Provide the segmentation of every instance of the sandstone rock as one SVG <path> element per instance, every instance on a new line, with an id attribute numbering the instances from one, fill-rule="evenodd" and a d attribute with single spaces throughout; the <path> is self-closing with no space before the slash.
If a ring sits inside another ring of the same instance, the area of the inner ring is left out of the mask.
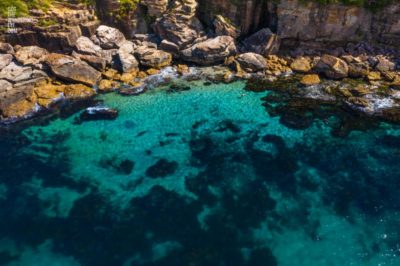
<path id="1" fill-rule="evenodd" d="M 66 85 L 64 89 L 64 96 L 68 99 L 78 99 L 91 97 L 95 95 L 95 90 L 89 87 L 82 84 L 69 84 L 71 85 Z"/>
<path id="2" fill-rule="evenodd" d="M 0 42 L 0 53 L 9 54 L 14 54 L 14 50 L 12 46 L 10 44 L 6 43 Z"/>
<path id="3" fill-rule="evenodd" d="M 117 48 L 126 40 L 124 35 L 117 29 L 103 25 L 102 25 L 97 28 L 96 32 L 96 36 L 98 40 L 101 47 L 105 49 L 108 49 Z"/>
<path id="4" fill-rule="evenodd" d="M 353 62 L 355 61 L 348 63 L 349 68 L 349 72 L 348 73 L 349 77 L 354 78 L 359 78 L 366 77 L 370 71 L 369 64 L 365 62 Z"/>
<path id="5" fill-rule="evenodd" d="M 168 4 L 168 0 L 141 0 L 140 4 L 145 6 L 147 7 L 148 15 L 148 16 L 153 17 L 158 17 L 162 16 L 167 9 Z"/>
<path id="6" fill-rule="evenodd" d="M 182 75 L 185 74 L 189 73 L 189 67 L 187 65 L 183 64 L 178 64 L 177 67 L 177 72 Z"/>
<path id="7" fill-rule="evenodd" d="M 24 65 L 34 65 L 43 62 L 44 58 L 48 53 L 48 51 L 44 49 L 37 46 L 27 46 L 17 49 L 17 50 L 15 54 L 17 61 Z"/>
<path id="8" fill-rule="evenodd" d="M 154 24 L 154 29 L 158 36 L 166 40 L 176 44 L 180 49 L 186 47 L 191 44 L 200 37 L 205 35 L 200 21 L 196 18 L 197 0 L 178 0 L 171 3 L 171 7 L 165 12 L 163 16 L 156 20 Z"/>
<path id="9" fill-rule="evenodd" d="M 266 69 L 266 61 L 264 57 L 258 54 L 249 52 L 250 53 L 245 53 L 238 56 L 236 59 L 239 63 L 241 68 L 242 69 L 247 72 L 255 72 Z"/>
<path id="10" fill-rule="evenodd" d="M 12 89 L 13 84 L 5 80 L 3 80 L 1 78 L 0 83 L 0 98 L 1 100 L 1 96 L 4 92 L 5 93 L 11 89 Z"/>
<path id="11" fill-rule="evenodd" d="M 183 59 L 187 61 L 192 62 L 203 65 L 207 65 L 219 63 L 223 62 L 229 56 L 237 53 L 237 49 L 233 38 L 229 36 L 218 36 L 218 37 L 201 42 L 196 44 L 191 47 L 181 51 L 181 55 Z"/>
<path id="12" fill-rule="evenodd" d="M 98 86 L 98 90 L 101 92 L 108 92 L 112 91 L 116 89 L 120 86 L 118 82 L 111 80 L 106 79 L 102 79 L 99 83 Z"/>
<path id="13" fill-rule="evenodd" d="M 141 65 L 152 68 L 161 68 L 170 65 L 172 60 L 172 56 L 170 53 L 152 48 L 141 46 L 134 51 L 135 56 L 138 58 Z"/>
<path id="14" fill-rule="evenodd" d="M 387 81 L 394 81 L 396 77 L 396 73 L 392 71 L 381 71 L 381 74 L 383 78 Z"/>
<path id="15" fill-rule="evenodd" d="M 347 63 L 341 59 L 338 58 L 333 56 L 327 55 L 323 55 L 320 60 L 315 67 L 315 70 L 320 73 L 322 73 L 327 77 L 333 79 L 340 79 L 344 78 L 348 76 L 349 69 Z"/>
<path id="16" fill-rule="evenodd" d="M 52 53 L 47 55 L 45 59 L 46 64 L 49 66 L 54 75 L 61 79 L 69 81 L 82 83 L 91 86 L 95 85 L 101 76 L 101 73 L 96 70 L 84 62 L 76 59 L 70 56 Z"/>
<path id="17" fill-rule="evenodd" d="M 78 52 L 82 54 L 97 55 L 97 56 L 101 54 L 102 50 L 101 47 L 95 44 L 87 37 L 82 36 L 80 37 L 79 37 L 75 44 L 75 47 Z"/>
<path id="18" fill-rule="evenodd" d="M 269 29 L 265 28 L 260 30 L 244 40 L 243 43 L 246 50 L 250 52 L 254 52 L 262 55 L 265 56 L 277 53 L 279 51 L 280 43 L 280 38 Z"/>
<path id="19" fill-rule="evenodd" d="M 13 58 L 14 57 L 10 54 L 0 54 L 0 70 L 1 70 L 7 66 L 12 62 Z"/>
<path id="20" fill-rule="evenodd" d="M 266 57 L 267 63 L 267 67 L 266 74 L 275 76 L 279 76 L 283 73 L 290 73 L 291 71 L 290 67 L 288 67 L 288 63 L 286 60 L 275 55 L 270 55 Z"/>
<path id="21" fill-rule="evenodd" d="M 360 84 L 360 85 L 353 87 L 352 86 L 349 90 L 353 96 L 357 96 L 358 97 L 366 95 L 372 93 L 371 89 L 368 86 Z"/>
<path id="22" fill-rule="evenodd" d="M 45 108 L 47 108 L 54 102 L 59 99 L 63 97 L 63 94 L 64 86 L 62 85 L 46 84 L 42 86 L 40 86 L 35 88 L 34 91 L 37 97 L 37 103 L 41 106 Z"/>
<path id="23" fill-rule="evenodd" d="M 5 93 L 0 93 L 1 100 L 0 101 L 0 112 L 1 118 L 6 119 L 13 119 L 18 118 L 25 117 L 29 115 L 37 109 L 36 102 L 36 96 L 33 91 L 33 86 L 19 86 L 21 87 L 11 89 Z"/>
<path id="24" fill-rule="evenodd" d="M 121 46 L 117 52 L 118 58 L 121 64 L 120 68 L 122 72 L 126 73 L 129 72 L 133 71 L 137 69 L 139 64 L 135 57 L 132 53 L 134 49 L 133 47 L 133 43 L 126 41 Z"/>
<path id="25" fill-rule="evenodd" d="M 395 63 L 394 63 L 387 59 L 383 57 L 380 57 L 379 56 L 377 65 L 375 67 L 377 70 L 382 72 L 385 71 L 393 71 L 395 68 Z"/>
<path id="26" fill-rule="evenodd" d="M 76 53 L 75 50 L 72 54 L 72 56 L 76 58 L 86 62 L 87 63 L 91 66 L 100 71 L 104 70 L 105 67 L 107 62 L 106 61 L 104 58 L 98 56 L 92 55 Z"/>
<path id="27" fill-rule="evenodd" d="M 238 29 L 233 25 L 226 19 L 222 16 L 221 15 L 217 15 L 214 20 L 213 24 L 215 28 L 215 32 L 216 36 L 221 36 L 225 35 L 230 36 L 235 39 L 239 37 L 240 33 L 240 30 Z"/>
<path id="28" fill-rule="evenodd" d="M 367 80 L 370 81 L 376 81 L 381 80 L 381 73 L 376 71 L 371 71 L 373 72 L 369 72 L 367 76 Z"/>
<path id="29" fill-rule="evenodd" d="M 309 74 L 304 76 L 303 76 L 301 80 L 300 79 L 300 84 L 305 85 L 303 86 L 308 86 L 315 85 L 319 84 L 321 81 L 318 75 L 316 74 Z"/>
<path id="30" fill-rule="evenodd" d="M 32 76 L 32 72 L 33 74 L 32 68 L 27 66 L 20 66 L 12 62 L 9 64 L 1 70 L 0 75 L 0 79 L 6 79 L 6 80 L 14 83 L 30 79 Z"/>
<path id="31" fill-rule="evenodd" d="M 311 69 L 311 63 L 309 59 L 304 57 L 298 57 L 291 63 L 290 67 L 293 71 L 301 73 L 308 73 Z"/>
<path id="32" fill-rule="evenodd" d="M 170 42 L 166 40 L 162 40 L 161 44 L 160 45 L 160 49 L 162 50 L 170 53 L 176 55 L 179 53 L 179 46 L 172 42 Z"/>
<path id="33" fill-rule="evenodd" d="M 108 69 L 102 72 L 102 75 L 106 78 L 112 80 L 118 80 L 120 79 L 120 75 L 117 70 L 113 69 L 109 68 L 111 69 Z"/>

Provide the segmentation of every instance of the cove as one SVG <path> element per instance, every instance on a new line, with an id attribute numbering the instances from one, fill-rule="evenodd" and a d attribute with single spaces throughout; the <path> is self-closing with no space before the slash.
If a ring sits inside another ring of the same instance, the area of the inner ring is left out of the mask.
<path id="1" fill-rule="evenodd" d="M 77 123 L 79 112 L 67 117 L 59 117 L 40 125 L 33 125 L 16 134 L 1 135 L 0 143 L 0 265 L 265 265 L 400 265 L 400 243 L 399 229 L 400 126 L 354 117 L 339 108 L 321 105 L 298 108 L 284 92 L 273 89 L 256 93 L 244 89 L 245 83 L 213 84 L 198 81 L 184 83 L 190 90 L 176 91 L 162 86 L 133 98 L 112 93 L 97 96 L 104 106 L 119 109 L 118 119 Z"/>

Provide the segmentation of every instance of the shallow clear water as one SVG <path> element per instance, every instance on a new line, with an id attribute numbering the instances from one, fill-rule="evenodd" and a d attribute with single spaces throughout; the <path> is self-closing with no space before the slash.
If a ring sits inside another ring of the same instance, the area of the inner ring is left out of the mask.
<path id="1" fill-rule="evenodd" d="M 400 127 L 382 123 L 360 128 L 343 110 L 308 110 L 300 115 L 292 108 L 279 108 L 287 104 L 279 101 L 287 96 L 274 92 L 255 93 L 243 90 L 244 83 L 205 86 L 202 82 L 190 83 L 191 90 L 170 93 L 164 87 L 136 97 L 125 97 L 114 94 L 99 96 L 106 106 L 117 108 L 121 112 L 116 120 L 75 123 L 78 113 L 64 119 L 58 118 L 40 126 L 30 126 L 18 134 L 1 136 L 0 141 L 0 265 L 269 265 L 400 265 L 400 193 Z M 354 126 L 344 134 L 336 134 L 339 130 L 350 125 Z"/>

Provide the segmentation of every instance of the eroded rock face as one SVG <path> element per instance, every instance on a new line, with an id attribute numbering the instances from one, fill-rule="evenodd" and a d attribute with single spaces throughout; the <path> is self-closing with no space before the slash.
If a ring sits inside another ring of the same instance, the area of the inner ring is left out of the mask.
<path id="1" fill-rule="evenodd" d="M 101 76 L 101 73 L 90 66 L 86 63 L 82 61 L 66 55 L 51 53 L 45 57 L 45 62 L 50 68 L 54 75 L 61 79 L 81 83 L 90 86 L 94 86 Z"/>
<path id="2" fill-rule="evenodd" d="M 266 61 L 264 57 L 258 54 L 254 53 L 245 53 L 240 55 L 235 59 L 239 62 L 241 69 L 242 69 L 247 72 L 255 72 L 266 69 Z"/>
<path id="3" fill-rule="evenodd" d="M 320 60 L 315 67 L 315 70 L 320 73 L 322 73 L 327 77 L 333 79 L 340 79 L 344 78 L 348 76 L 349 69 L 347 63 L 343 60 L 339 58 L 333 56 L 327 55 L 323 55 Z"/>
<path id="4" fill-rule="evenodd" d="M 101 48 L 108 49 L 117 48 L 126 40 L 125 37 L 122 32 L 115 28 L 110 27 L 103 25 L 102 25 L 97 28 L 96 33 L 96 38 L 98 41 Z"/>
<path id="5" fill-rule="evenodd" d="M 194 42 L 195 40 L 204 35 L 203 28 L 200 22 L 196 16 L 197 3 L 196 0 L 178 0 L 174 1 L 170 8 L 164 13 L 164 15 L 155 22 L 154 27 L 155 32 L 163 39 L 165 39 L 177 45 L 180 49 L 186 47 Z"/>
<path id="6" fill-rule="evenodd" d="M 244 40 L 243 42 L 244 46 L 247 51 L 257 53 L 262 55 L 265 56 L 277 53 L 279 51 L 280 43 L 280 38 L 269 29 L 265 28 L 260 30 Z"/>
<path id="7" fill-rule="evenodd" d="M 227 19 L 220 15 L 217 15 L 214 20 L 213 23 L 213 24 L 215 28 L 215 32 L 216 36 L 221 36 L 225 35 L 230 36 L 235 39 L 239 37 L 240 33 L 240 30 L 236 28 L 233 24 L 228 21 Z"/>
<path id="8" fill-rule="evenodd" d="M 223 61 L 228 57 L 237 53 L 237 49 L 233 38 L 229 36 L 218 36 L 218 37 L 211 39 L 206 40 L 202 42 L 197 43 L 191 47 L 181 51 L 181 56 L 184 60 L 202 65 L 207 65 L 219 63 Z"/>
<path id="9" fill-rule="evenodd" d="M 37 46 L 24 46 L 26 47 L 21 47 L 16 51 L 15 56 L 18 62 L 19 62 L 24 65 L 34 65 L 43 62 L 44 57 L 48 54 L 48 51 L 44 49 Z"/>

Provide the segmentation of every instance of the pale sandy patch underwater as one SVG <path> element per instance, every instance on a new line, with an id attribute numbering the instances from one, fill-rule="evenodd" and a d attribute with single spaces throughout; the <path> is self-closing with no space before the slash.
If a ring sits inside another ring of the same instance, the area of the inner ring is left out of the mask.
<path id="1" fill-rule="evenodd" d="M 360 131 L 354 131 L 339 138 L 334 136 L 341 118 L 348 114 L 322 111 L 323 115 L 311 113 L 299 118 L 278 108 L 279 102 L 270 104 L 279 110 L 271 116 L 266 112 L 261 98 L 268 94 L 272 100 L 274 93 L 256 93 L 243 90 L 243 83 L 205 85 L 190 82 L 191 90 L 169 93 L 163 88 L 135 97 L 125 97 L 115 94 L 100 95 L 106 106 L 120 109 L 119 117 L 113 121 L 94 121 L 77 124 L 73 121 L 79 114 L 63 119 L 55 119 L 45 125 L 29 127 L 20 134 L 1 139 L 0 207 L 0 265 L 305 265 L 400 265 L 399 205 L 400 155 L 400 126 L 383 124 Z"/>

